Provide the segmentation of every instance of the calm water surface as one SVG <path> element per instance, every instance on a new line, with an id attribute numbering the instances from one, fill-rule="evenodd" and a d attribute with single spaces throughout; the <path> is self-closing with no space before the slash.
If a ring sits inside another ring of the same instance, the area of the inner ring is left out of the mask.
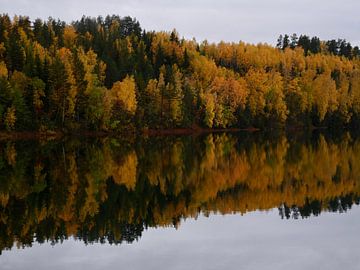
<path id="1" fill-rule="evenodd" d="M 218 134 L 195 136 L 126 139 L 76 139 L 50 142 L 34 141 L 0 142 L 0 269 L 305 269 L 360 269 L 360 249 L 358 234 L 360 222 L 360 140 L 354 135 L 347 133 L 336 136 L 321 134 L 301 135 L 297 134 L 265 136 L 261 134 Z"/>

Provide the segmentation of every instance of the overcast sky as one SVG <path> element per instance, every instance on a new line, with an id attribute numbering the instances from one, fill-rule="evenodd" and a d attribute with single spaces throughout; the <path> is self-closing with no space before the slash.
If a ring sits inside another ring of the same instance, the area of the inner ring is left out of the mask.
<path id="1" fill-rule="evenodd" d="M 112 14 L 123 16 L 129 15 L 137 18 L 145 30 L 164 30 L 169 31 L 176 27 L 181 36 L 188 38 L 195 37 L 198 41 L 207 40 L 217 42 L 221 40 L 238 42 L 240 40 L 253 43 L 264 42 L 274 44 L 280 33 L 301 33 L 318 36 L 322 39 L 344 38 L 354 44 L 360 45 L 360 0 L 303 0 L 299 1 L 281 0 L 100 0 L 0 0 L 0 12 L 5 12 L 12 16 L 16 14 L 21 15 L 28 15 L 32 19 L 39 17 L 44 19 L 50 16 L 69 22 L 78 19 L 83 15 L 94 16 Z"/>

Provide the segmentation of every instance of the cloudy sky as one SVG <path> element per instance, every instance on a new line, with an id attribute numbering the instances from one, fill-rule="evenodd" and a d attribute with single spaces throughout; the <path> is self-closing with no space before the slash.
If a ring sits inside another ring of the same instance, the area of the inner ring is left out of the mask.
<path id="1" fill-rule="evenodd" d="M 169 31 L 176 27 L 181 36 L 188 38 L 195 38 L 199 41 L 206 39 L 217 42 L 221 40 L 236 42 L 240 40 L 253 43 L 264 42 L 274 44 L 280 33 L 301 33 L 318 36 L 322 39 L 344 38 L 356 45 L 360 45 L 360 0 L 303 0 L 299 1 L 283 0 L 158 0 L 49 0 L 0 0 L 0 11 L 13 15 L 28 15 L 33 19 L 39 17 L 44 19 L 50 16 L 70 22 L 80 18 L 84 15 L 94 16 L 112 14 L 123 16 L 129 15 L 137 18 L 145 30 L 164 30 Z"/>

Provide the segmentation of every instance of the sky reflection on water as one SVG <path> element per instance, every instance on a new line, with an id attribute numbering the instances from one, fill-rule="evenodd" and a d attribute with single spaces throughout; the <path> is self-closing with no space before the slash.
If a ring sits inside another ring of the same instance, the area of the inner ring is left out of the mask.
<path id="1" fill-rule="evenodd" d="M 212 215 L 208 217 L 200 216 L 197 220 L 191 219 L 184 220 L 178 229 L 170 228 L 151 228 L 144 232 L 142 237 L 139 241 L 132 244 L 110 245 L 93 244 L 87 246 L 81 241 L 68 240 L 63 243 L 52 246 L 48 243 L 40 245 L 35 243 L 32 248 L 16 249 L 9 251 L 4 251 L 0 258 L 2 269 L 55 269 L 173 269 L 341 269 L 359 269 L 360 265 L 358 238 L 356 237 L 360 220 L 360 208 L 356 206 L 345 214 L 323 212 L 319 217 L 294 220 L 284 220 L 279 218 L 277 209 L 267 212 L 256 211 L 245 215 Z"/>

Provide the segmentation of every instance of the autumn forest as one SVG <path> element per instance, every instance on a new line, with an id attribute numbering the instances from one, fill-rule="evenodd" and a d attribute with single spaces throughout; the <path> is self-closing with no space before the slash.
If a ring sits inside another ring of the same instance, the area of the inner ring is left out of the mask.
<path id="1" fill-rule="evenodd" d="M 156 32 L 143 30 L 135 19 L 128 17 L 111 16 L 94 18 L 84 17 L 70 24 L 50 18 L 46 22 L 39 19 L 32 21 L 26 16 L 16 16 L 12 19 L 6 14 L 0 16 L 0 131 L 73 131 L 82 130 L 112 132 L 132 130 L 185 128 L 253 128 L 267 129 L 289 127 L 358 127 L 360 122 L 360 49 L 341 39 L 324 41 L 316 37 L 289 35 L 279 36 L 276 47 L 266 44 L 229 43 L 221 42 L 216 44 L 181 38 L 177 32 Z"/>

